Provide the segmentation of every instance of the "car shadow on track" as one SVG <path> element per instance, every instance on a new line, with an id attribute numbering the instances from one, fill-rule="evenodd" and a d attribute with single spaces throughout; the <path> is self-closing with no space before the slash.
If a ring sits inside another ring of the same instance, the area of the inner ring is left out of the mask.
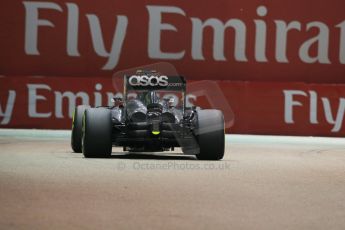
<path id="1" fill-rule="evenodd" d="M 115 159 L 131 159 L 136 160 L 140 159 L 151 160 L 196 160 L 196 157 L 192 155 L 177 155 L 179 154 L 173 155 L 169 154 L 169 155 L 158 154 L 136 153 L 126 153 L 128 154 L 120 153 L 112 153 L 112 154 L 110 157 L 110 158 Z"/>

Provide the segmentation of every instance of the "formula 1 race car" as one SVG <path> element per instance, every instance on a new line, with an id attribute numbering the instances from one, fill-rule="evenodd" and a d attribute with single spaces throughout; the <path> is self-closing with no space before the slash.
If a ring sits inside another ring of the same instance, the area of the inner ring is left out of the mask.
<path id="1" fill-rule="evenodd" d="M 181 147 L 183 153 L 196 155 L 197 159 L 208 160 L 220 160 L 224 157 L 225 138 L 223 113 L 219 110 L 212 109 L 198 110 L 194 107 L 186 107 L 186 82 L 183 76 L 165 76 L 153 71 L 137 71 L 135 75 L 124 76 L 124 86 L 123 97 L 113 98 L 114 106 L 91 108 L 85 105 L 76 106 L 72 123 L 71 145 L 74 152 L 78 153 L 82 152 L 85 157 L 111 157 L 112 146 L 122 146 L 124 151 L 135 152 L 158 152 L 172 150 L 176 147 Z"/>

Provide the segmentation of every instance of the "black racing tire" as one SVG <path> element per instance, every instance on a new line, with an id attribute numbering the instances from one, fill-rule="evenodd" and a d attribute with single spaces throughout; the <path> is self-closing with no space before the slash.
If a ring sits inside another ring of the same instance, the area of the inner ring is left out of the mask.
<path id="1" fill-rule="evenodd" d="M 197 159 L 202 160 L 220 160 L 224 157 L 225 143 L 225 139 L 224 118 L 223 114 L 220 110 L 211 109 L 207 110 L 201 110 L 197 112 L 197 117 L 198 117 L 197 121 L 196 136 L 197 142 L 199 146 L 199 154 L 196 154 Z"/>
<path id="2" fill-rule="evenodd" d="M 90 108 L 85 111 L 82 124 L 82 152 L 86 158 L 105 158 L 111 156 L 112 148 L 112 131 L 111 110 L 104 108 Z"/>
<path id="3" fill-rule="evenodd" d="M 80 105 L 75 108 L 72 119 L 72 125 L 71 140 L 71 144 L 72 150 L 76 153 L 81 153 L 82 151 L 82 121 L 83 115 L 86 109 L 91 107 L 87 105 Z"/>

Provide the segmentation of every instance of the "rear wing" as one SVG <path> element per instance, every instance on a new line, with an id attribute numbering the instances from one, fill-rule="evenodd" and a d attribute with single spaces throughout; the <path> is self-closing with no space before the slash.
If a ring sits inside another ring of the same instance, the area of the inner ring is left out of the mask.
<path id="1" fill-rule="evenodd" d="M 185 111 L 186 99 L 186 82 L 184 76 L 171 76 L 152 74 L 143 75 L 136 75 L 124 76 L 124 92 L 123 90 L 125 101 L 127 98 L 127 93 L 132 90 L 149 91 L 161 90 L 168 91 L 178 91 L 182 93 L 182 100 L 183 106 L 182 104 L 183 115 Z"/>
<path id="2" fill-rule="evenodd" d="M 180 91 L 185 92 L 186 90 L 186 82 L 183 76 L 177 76 L 155 75 L 151 75 L 147 74 L 149 75 L 138 75 L 124 76 L 124 87 L 125 87 L 124 91 L 135 90 L 151 91 L 153 90 L 176 91 Z"/>

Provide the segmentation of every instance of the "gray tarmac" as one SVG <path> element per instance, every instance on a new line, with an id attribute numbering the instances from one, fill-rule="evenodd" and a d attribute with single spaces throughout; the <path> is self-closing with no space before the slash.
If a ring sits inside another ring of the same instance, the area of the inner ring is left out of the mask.
<path id="1" fill-rule="evenodd" d="M 266 229 L 321 229 L 345 229 L 345 140 L 338 138 L 287 137 L 264 136 L 230 135 L 226 136 L 226 149 L 225 158 L 221 161 L 198 161 L 192 156 L 182 156 L 178 149 L 174 153 L 138 154 L 124 155 L 119 148 L 113 148 L 113 156 L 109 159 L 85 159 L 82 155 L 71 152 L 68 131 L 13 130 L 0 129 L 0 229 Z"/>

